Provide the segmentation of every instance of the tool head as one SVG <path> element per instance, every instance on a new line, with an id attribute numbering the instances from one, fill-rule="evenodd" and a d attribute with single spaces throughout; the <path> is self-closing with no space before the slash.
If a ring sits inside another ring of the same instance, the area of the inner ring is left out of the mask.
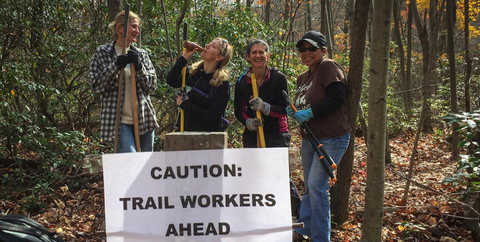
<path id="1" fill-rule="evenodd" d="M 183 40 L 186 41 L 187 39 L 187 24 L 188 23 L 184 22 L 183 29 Z"/>
<path id="2" fill-rule="evenodd" d="M 128 31 L 129 17 L 130 7 L 131 6 L 127 3 L 125 6 L 125 12 L 124 29 L 124 39 L 126 40 L 128 33 L 127 35 Z"/>

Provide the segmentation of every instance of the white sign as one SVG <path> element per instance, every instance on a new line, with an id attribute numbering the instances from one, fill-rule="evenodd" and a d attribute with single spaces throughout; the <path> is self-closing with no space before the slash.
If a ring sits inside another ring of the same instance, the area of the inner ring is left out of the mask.
<path id="1" fill-rule="evenodd" d="M 103 155 L 103 164 L 105 191 L 106 228 L 107 242 L 128 241 L 173 241 L 177 242 L 182 241 L 194 242 L 199 241 L 280 241 L 292 241 L 292 225 L 289 189 L 288 148 L 267 148 L 265 149 L 232 149 L 142 153 L 114 154 Z"/>

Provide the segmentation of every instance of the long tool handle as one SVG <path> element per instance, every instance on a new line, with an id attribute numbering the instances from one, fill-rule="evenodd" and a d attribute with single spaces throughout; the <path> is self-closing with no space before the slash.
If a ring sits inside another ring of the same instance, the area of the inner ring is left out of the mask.
<path id="1" fill-rule="evenodd" d="M 332 169 L 334 170 L 338 167 L 336 165 L 331 158 L 326 152 L 322 146 L 318 141 L 313 133 L 309 127 L 306 123 L 302 123 L 300 126 L 302 127 L 315 151 L 319 157 L 319 159 L 322 164 L 333 182 L 336 182 L 337 179 L 335 178 L 333 173 L 329 166 L 328 166 L 327 162 L 330 164 Z M 285 90 L 282 90 L 283 95 L 286 100 L 295 112 L 297 112 L 297 110 L 295 106 L 290 101 L 288 94 Z"/>
<path id="2" fill-rule="evenodd" d="M 139 129 L 138 112 L 137 94 L 136 87 L 135 67 L 133 63 L 130 64 L 131 76 L 132 101 L 133 109 L 134 129 L 135 142 L 136 150 L 137 152 L 141 152 Z"/>
<path id="3" fill-rule="evenodd" d="M 118 147 L 118 142 L 120 127 L 120 108 L 123 95 L 124 71 L 124 69 L 122 69 L 119 76 L 119 82 L 117 94 L 117 100 L 116 111 L 115 128 L 114 135 L 115 133 L 114 144 L 114 153 L 117 153 Z M 126 51 L 127 39 L 128 27 L 129 17 L 129 13 L 130 5 L 127 3 L 125 7 L 125 15 L 124 26 L 123 41 L 124 41 L 122 49 L 122 55 L 125 55 Z"/>
<path id="4" fill-rule="evenodd" d="M 315 136 L 314 137 L 313 133 L 307 131 L 306 129 L 310 129 L 307 127 L 309 126 L 304 123 L 300 126 L 303 127 L 309 140 L 315 151 L 319 157 L 319 159 L 323 166 L 326 171 L 333 182 L 336 182 L 337 179 L 335 177 L 332 170 L 330 168 L 327 163 L 327 160 L 324 158 L 329 155 L 319 149 L 319 143 Z"/>
<path id="5" fill-rule="evenodd" d="M 334 171 L 337 167 L 335 163 L 334 163 L 332 158 L 327 154 L 321 143 L 317 141 L 317 146 L 319 150 L 323 153 L 326 159 L 331 166 Z M 313 133 L 309 127 L 305 122 L 303 125 L 307 132 L 313 135 Z"/>
<path id="6" fill-rule="evenodd" d="M 184 111 L 185 110 L 181 109 L 180 122 L 180 132 L 184 132 L 185 122 L 185 116 Z M 182 70 L 182 83 L 181 87 L 183 91 L 184 90 L 186 83 L 186 65 Z M 188 23 L 184 22 L 183 31 L 183 42 L 184 40 L 183 46 L 185 46 L 184 44 L 187 39 L 187 24 Z M 185 51 L 185 47 L 183 47 L 183 52 Z"/>
<path id="7" fill-rule="evenodd" d="M 266 148 L 264 133 L 263 126 L 259 126 L 258 129 L 257 136 L 257 147 L 262 148 Z M 254 97 L 258 97 L 258 92 L 256 80 L 255 75 L 254 73 L 251 73 L 251 78 L 253 94 Z M 262 122 L 261 112 L 258 109 L 256 112 L 256 117 Z M 259 139 L 260 142 L 258 142 Z"/>

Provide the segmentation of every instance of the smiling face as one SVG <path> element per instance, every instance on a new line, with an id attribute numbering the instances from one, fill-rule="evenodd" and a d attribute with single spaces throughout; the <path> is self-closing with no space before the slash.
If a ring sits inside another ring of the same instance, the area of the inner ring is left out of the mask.
<path id="1" fill-rule="evenodd" d="M 139 19 L 134 18 L 130 20 L 128 24 L 127 41 L 127 45 L 128 45 L 133 42 L 137 42 L 137 38 L 140 33 L 140 23 Z M 120 24 L 117 25 L 117 30 L 119 34 L 118 38 L 121 39 L 123 39 L 124 33 L 124 26 Z"/>
<path id="2" fill-rule="evenodd" d="M 258 68 L 265 67 L 270 57 L 270 53 L 267 52 L 266 47 L 263 43 L 259 43 L 252 45 L 250 51 L 247 55 L 247 59 L 251 64 L 252 68 Z"/>
<path id="3" fill-rule="evenodd" d="M 314 46 L 310 43 L 306 41 L 302 41 L 302 44 L 300 48 L 304 47 L 305 51 L 304 52 L 300 52 L 300 57 L 302 61 L 305 65 L 309 66 L 309 69 L 312 70 L 322 61 L 327 50 L 326 48 L 319 48 L 314 51 L 311 50 Z"/>

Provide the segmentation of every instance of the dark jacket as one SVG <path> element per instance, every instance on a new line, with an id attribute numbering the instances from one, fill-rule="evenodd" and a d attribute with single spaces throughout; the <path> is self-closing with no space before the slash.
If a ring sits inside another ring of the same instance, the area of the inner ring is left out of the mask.
<path id="1" fill-rule="evenodd" d="M 199 131 L 210 132 L 221 131 L 221 120 L 230 97 L 230 85 L 228 81 L 224 81 L 219 87 L 214 87 L 208 84 L 214 73 L 208 74 L 205 73 L 202 68 L 196 73 L 192 75 L 189 72 L 189 68 L 187 68 L 186 77 L 186 86 L 198 89 L 202 92 L 199 92 L 192 89 L 187 93 L 188 99 L 183 102 L 180 107 L 184 112 L 184 116 L 185 122 L 184 131 Z M 167 83 L 174 88 L 180 88 L 182 83 L 182 69 L 187 65 L 187 61 L 182 55 L 176 62 L 168 74 L 167 79 Z M 180 126 L 180 116 L 179 114 L 176 126 L 178 130 Z"/>
<path id="2" fill-rule="evenodd" d="M 263 84 L 259 87 L 258 96 L 264 101 L 271 104 L 270 114 L 267 116 L 262 113 L 262 117 L 264 125 L 263 127 L 264 131 L 266 147 L 288 147 L 290 142 L 290 136 L 288 127 L 286 111 L 287 101 L 283 95 L 282 90 L 288 91 L 286 76 L 277 70 L 267 67 L 267 73 Z M 245 126 L 247 118 L 256 118 L 256 112 L 250 108 L 249 101 L 253 95 L 253 91 L 250 77 L 251 69 L 237 81 L 235 88 L 235 96 L 234 105 L 236 118 Z M 243 138 L 244 147 L 256 147 L 257 136 L 257 132 L 249 130 L 245 127 Z"/>

